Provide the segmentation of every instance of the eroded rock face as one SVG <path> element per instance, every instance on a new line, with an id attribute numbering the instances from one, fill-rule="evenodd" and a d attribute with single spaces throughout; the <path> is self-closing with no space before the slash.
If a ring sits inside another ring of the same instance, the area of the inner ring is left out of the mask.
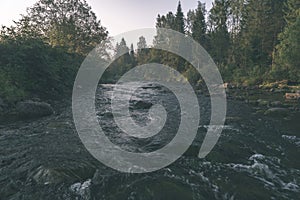
<path id="1" fill-rule="evenodd" d="M 25 102 L 21 102 L 17 103 L 16 108 L 16 110 L 19 116 L 21 117 L 32 118 L 48 116 L 53 114 L 54 112 L 54 111 L 50 104 L 43 102 L 27 101 L 23 101 Z"/>

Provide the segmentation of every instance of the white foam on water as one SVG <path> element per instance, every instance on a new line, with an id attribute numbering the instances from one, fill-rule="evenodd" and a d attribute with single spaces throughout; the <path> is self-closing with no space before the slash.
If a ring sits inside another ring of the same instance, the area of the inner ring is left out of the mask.
<path id="1" fill-rule="evenodd" d="M 88 190 L 91 184 L 91 179 L 88 179 L 88 180 L 82 183 L 78 182 L 80 183 L 74 183 L 74 184 L 70 186 L 70 190 L 76 194 L 81 196 L 83 197 L 88 196 L 89 191 Z"/>
<path id="2" fill-rule="evenodd" d="M 280 187 L 282 189 L 288 190 L 294 192 L 299 192 L 300 190 L 300 189 L 295 180 L 287 183 L 280 178 L 285 177 L 286 177 L 289 172 L 280 169 L 279 164 L 280 166 L 280 159 L 275 157 L 271 157 L 265 156 L 261 154 L 254 154 L 248 159 L 253 162 L 253 163 L 249 165 L 244 164 L 240 164 L 230 163 L 225 165 L 239 172 L 246 172 L 250 174 L 251 176 L 264 183 L 266 187 L 276 188 Z"/>
<path id="3" fill-rule="evenodd" d="M 298 147 L 300 147 L 300 138 L 296 137 L 298 136 L 288 135 L 282 135 L 282 138 L 285 140 L 290 142 L 294 144 Z"/>
<path id="4" fill-rule="evenodd" d="M 222 128 L 222 130 L 230 130 L 234 131 L 239 132 L 240 130 L 232 126 L 228 125 L 218 126 L 220 125 L 200 125 L 199 128 L 212 129 L 217 129 Z"/>
<path id="5" fill-rule="evenodd" d="M 283 189 L 288 190 L 295 192 L 300 192 L 300 189 L 298 185 L 294 183 L 290 182 L 285 184 L 284 183 Z"/>
<path id="6" fill-rule="evenodd" d="M 253 160 L 253 161 L 257 160 L 261 160 L 265 158 L 265 156 L 261 154 L 256 154 L 252 155 L 249 159 L 249 160 Z"/>
<path id="7" fill-rule="evenodd" d="M 283 140 L 284 139 L 291 140 L 295 140 L 298 138 L 296 136 L 282 135 Z"/>

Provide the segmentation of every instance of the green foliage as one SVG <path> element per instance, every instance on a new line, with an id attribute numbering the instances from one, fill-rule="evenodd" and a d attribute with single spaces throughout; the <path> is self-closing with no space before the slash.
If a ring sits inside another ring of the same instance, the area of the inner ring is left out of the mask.
<path id="1" fill-rule="evenodd" d="M 283 15 L 283 11 L 284 1 L 264 0 L 266 1 L 248 0 L 245 6 L 245 10 L 243 13 L 243 23 L 241 29 L 241 44 L 243 55 L 243 65 L 246 65 L 248 67 L 252 67 L 258 65 L 265 67 L 269 67 L 272 63 L 272 53 L 276 44 L 278 43 L 278 34 L 282 31 L 284 24 Z"/>
<path id="2" fill-rule="evenodd" d="M 271 76 L 276 80 L 282 78 L 293 81 L 298 82 L 300 79 L 300 62 L 299 58 L 300 46 L 300 5 L 297 1 L 289 0 L 288 3 L 288 11 L 286 15 L 287 25 L 285 29 L 281 35 L 280 33 L 280 42 L 277 46 L 274 55 L 274 63 L 272 67 Z"/>
<path id="3" fill-rule="evenodd" d="M 208 50 L 214 59 L 214 61 L 220 65 L 223 65 L 227 63 L 228 55 L 228 51 L 230 47 L 230 36 L 228 31 L 227 22 L 229 14 L 229 4 L 228 0 L 216 0 L 210 12 L 209 19 L 210 29 L 209 33 L 210 41 L 210 47 Z"/>
<path id="4" fill-rule="evenodd" d="M 2 69 L 0 69 L 0 97 L 4 98 L 5 101 L 10 102 L 15 102 L 25 97 L 26 97 L 26 95 L 25 91 L 17 87 L 12 80 L 13 80 L 8 73 L 9 72 L 6 72 Z"/>
<path id="5" fill-rule="evenodd" d="M 193 18 L 191 30 L 192 34 L 191 35 L 195 41 L 196 41 L 203 46 L 206 47 L 207 38 L 206 37 L 206 31 L 207 27 L 205 19 L 206 10 L 205 9 L 205 4 L 203 4 L 200 2 L 198 2 L 198 6 L 196 10 Z"/>
<path id="6" fill-rule="evenodd" d="M 238 84 L 253 85 L 268 81 L 279 81 L 284 79 L 299 82 L 300 78 L 300 64 L 298 59 L 300 50 L 300 9 L 298 0 L 285 0 L 279 1 L 267 0 L 263 1 L 255 0 L 215 0 L 212 8 L 206 17 L 205 5 L 199 1 L 197 9 L 188 11 L 186 18 L 182 10 L 181 4 L 179 1 L 176 13 L 169 12 L 165 15 L 157 15 L 156 28 L 169 28 L 190 36 L 205 47 L 219 67 L 221 73 L 225 81 Z M 28 9 L 28 13 L 12 27 L 2 27 L 0 35 L 0 97 L 12 102 L 25 98 L 35 97 L 46 98 L 54 98 L 63 97 L 71 91 L 76 73 L 86 54 L 98 44 L 106 39 L 108 33 L 84 0 L 39 0 L 34 6 Z M 174 68 L 181 73 L 194 85 L 201 83 L 201 77 L 183 58 L 161 50 L 149 49 L 145 38 L 141 36 L 137 45 L 140 50 L 135 51 L 132 43 L 129 49 L 124 38 L 115 46 L 115 56 L 120 56 L 104 74 L 104 82 L 113 82 L 136 65 L 154 62 L 164 64 Z M 154 42 L 154 47 L 167 43 L 165 35 L 158 30 Z M 176 41 L 171 44 L 179 48 L 182 41 Z"/>
<path id="7" fill-rule="evenodd" d="M 83 0 L 66 0 L 62 1 L 58 0 L 39 0 L 35 5 L 27 10 L 27 15 L 17 24 L 20 29 L 28 28 L 33 31 L 42 36 L 44 41 L 55 47 L 64 47 L 70 52 L 85 55 L 91 51 L 94 47 L 102 41 L 107 38 L 107 32 L 105 28 L 101 26 L 100 21 L 96 17 L 95 13 L 92 11 L 90 6 Z"/>
<path id="8" fill-rule="evenodd" d="M 3 96 L 10 98 L 11 94 L 15 91 L 17 94 L 15 98 L 19 98 L 27 94 L 31 96 L 37 96 L 45 98 L 53 98 L 61 96 L 68 91 L 70 91 L 75 77 L 75 73 L 83 59 L 77 56 L 67 53 L 62 49 L 57 48 L 53 48 L 39 39 L 33 38 L 19 38 L 16 40 L 12 39 L 1 41 L 0 46 L 0 69 L 2 73 L 2 77 Z"/>
<path id="9" fill-rule="evenodd" d="M 175 30 L 181 33 L 185 33 L 185 25 L 184 14 L 182 10 L 181 3 L 180 1 L 179 1 L 176 14 L 175 16 L 175 20 L 174 29 Z"/>
<path id="10" fill-rule="evenodd" d="M 16 22 L 14 26 L 10 27 L 2 27 L 0 35 L 0 96 L 9 102 L 13 102 L 25 98 L 39 97 L 45 99 L 57 99 L 69 95 L 72 89 L 77 71 L 86 54 L 107 37 L 107 33 L 98 20 L 85 1 L 79 0 L 68 0 L 64 1 L 50 0 L 39 0 L 33 7 L 28 9 L 27 15 L 23 16 L 21 20 Z"/>
<path id="11" fill-rule="evenodd" d="M 298 83 L 300 79 L 299 46 L 300 33 L 299 10 L 299 1 L 295 0 L 283 0 L 279 1 L 267 0 L 263 1 L 255 0 L 215 0 L 206 20 L 205 13 L 205 5 L 199 2 L 196 10 L 190 10 L 185 18 L 182 12 L 181 3 L 179 2 L 176 14 L 170 12 L 165 15 L 158 15 L 156 27 L 161 28 L 167 28 L 175 30 L 190 36 L 204 46 L 218 66 L 224 80 L 229 82 L 246 85 L 252 85 L 270 81 L 290 80 Z M 152 51 L 147 58 L 141 58 L 138 54 L 137 58 L 141 64 L 143 60 L 153 61 L 163 63 L 173 67 L 180 72 L 184 73 L 193 83 L 195 78 L 201 78 L 196 76 L 194 71 L 189 69 L 189 64 L 184 61 L 180 58 L 165 52 L 160 52 Z M 158 30 L 154 45 L 166 44 L 165 35 Z M 173 43 L 169 45 L 181 45 Z M 182 21 L 186 23 L 182 26 Z"/>

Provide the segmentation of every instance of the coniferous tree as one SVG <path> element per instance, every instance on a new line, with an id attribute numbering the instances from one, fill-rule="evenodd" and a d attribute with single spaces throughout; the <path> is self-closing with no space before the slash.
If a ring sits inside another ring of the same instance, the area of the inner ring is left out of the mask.
<path id="1" fill-rule="evenodd" d="M 119 76 L 123 74 L 128 70 L 132 68 L 132 66 L 133 66 L 131 53 L 129 47 L 128 47 L 124 38 L 122 38 L 120 42 L 121 43 L 117 43 L 115 49 L 115 58 L 117 58 L 114 62 L 113 67 L 112 65 L 112 70 L 115 74 Z"/>
<path id="2" fill-rule="evenodd" d="M 209 49 L 208 49 L 213 58 L 214 58 L 215 62 L 221 65 L 226 65 L 226 63 L 228 59 L 228 51 L 230 47 L 230 38 L 227 25 L 229 12 L 229 1 L 227 0 L 216 0 L 213 4 L 213 6 L 211 10 L 210 9 L 209 22 L 210 26 L 209 30 L 210 44 Z"/>
<path id="3" fill-rule="evenodd" d="M 135 54 L 134 46 L 135 45 L 131 44 L 130 51 L 131 63 L 132 67 L 135 67 L 137 63 L 136 55 Z"/>
<path id="4" fill-rule="evenodd" d="M 140 36 L 142 37 L 139 37 L 139 40 L 137 44 L 138 49 L 137 53 L 137 57 L 138 63 L 141 63 L 146 62 L 148 55 L 149 51 L 146 40 L 144 36 Z"/>
<path id="5" fill-rule="evenodd" d="M 175 30 L 181 33 L 185 33 L 185 25 L 184 14 L 182 10 L 181 3 L 180 1 L 179 1 L 176 14 L 175 15 L 175 21 L 174 30 Z"/>
<path id="6" fill-rule="evenodd" d="M 206 31 L 207 27 L 205 19 L 206 10 L 205 9 L 205 4 L 203 4 L 200 2 L 198 2 L 198 6 L 195 12 L 194 21 L 193 19 L 192 28 L 192 37 L 203 46 L 206 47 Z"/>
<path id="7" fill-rule="evenodd" d="M 277 36 L 282 30 L 284 25 L 283 18 L 283 9 L 284 1 L 278 1 L 268 0 L 262 1 L 250 0 L 246 2 L 245 9 L 243 17 L 243 24 L 241 32 L 242 36 L 241 44 L 243 49 L 244 56 L 243 57 L 244 61 L 242 65 L 252 67 L 256 66 L 262 68 L 264 72 L 269 69 L 269 67 L 272 63 L 272 53 L 276 44 L 278 43 Z"/>
<path id="8" fill-rule="evenodd" d="M 193 24 L 195 20 L 195 12 L 194 10 L 190 10 L 187 12 L 186 21 L 186 33 L 188 36 L 192 36 L 192 32 Z"/>
<path id="9" fill-rule="evenodd" d="M 288 0 L 287 5 L 287 11 L 285 17 L 287 25 L 284 30 L 279 36 L 280 42 L 277 46 L 274 55 L 274 61 L 271 74 L 276 80 L 284 79 L 288 79 L 299 83 L 300 77 L 300 62 L 299 58 L 300 46 L 300 3 L 296 0 Z"/>
<path id="10" fill-rule="evenodd" d="M 230 70 L 233 74 L 232 67 L 239 68 L 240 68 L 240 60 L 241 54 L 240 56 L 241 49 L 240 40 L 242 23 L 244 8 L 245 0 L 232 0 L 230 1 L 229 2 L 229 10 L 228 27 L 230 35 L 231 47 L 230 45 L 228 60 L 228 70 Z"/>

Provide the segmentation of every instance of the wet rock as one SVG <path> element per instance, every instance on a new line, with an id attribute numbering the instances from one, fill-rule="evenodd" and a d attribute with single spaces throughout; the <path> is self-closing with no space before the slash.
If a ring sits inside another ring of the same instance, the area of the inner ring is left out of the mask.
<path id="1" fill-rule="evenodd" d="M 0 98 L 0 106 L 3 106 L 4 104 L 4 100 L 3 102 L 2 98 Z"/>
<path id="2" fill-rule="evenodd" d="M 300 93 L 286 93 L 285 96 L 286 99 L 289 100 L 299 100 L 300 98 Z"/>
<path id="3" fill-rule="evenodd" d="M 62 182 L 66 179 L 70 177 L 69 176 L 63 173 L 61 173 L 57 170 L 52 168 L 47 168 L 43 166 L 40 166 L 31 176 L 35 182 L 42 185 L 55 184 Z"/>
<path id="4" fill-rule="evenodd" d="M 265 113 L 265 115 L 273 117 L 285 117 L 289 115 L 290 111 L 289 109 L 285 108 L 272 108 L 268 109 Z"/>
<path id="5" fill-rule="evenodd" d="M 258 100 L 257 101 L 258 106 L 262 106 L 262 107 L 270 105 L 269 104 L 269 102 L 265 100 L 260 99 Z"/>
<path id="6" fill-rule="evenodd" d="M 86 199 L 91 199 L 90 192 L 89 188 L 91 184 L 91 179 L 88 180 L 82 183 L 79 182 L 74 184 L 70 186 L 70 190 L 77 195 L 78 195 L 83 198 Z"/>
<path id="7" fill-rule="evenodd" d="M 226 118 L 226 122 L 229 123 L 240 122 L 242 119 L 239 117 L 231 117 L 227 116 Z"/>
<path id="8" fill-rule="evenodd" d="M 273 107 L 278 107 L 282 106 L 282 102 L 278 101 L 274 101 L 273 103 L 272 101 L 270 105 Z"/>
<path id="9" fill-rule="evenodd" d="M 95 170 L 91 167 L 86 165 L 86 164 L 79 163 L 75 165 L 53 166 L 46 166 L 42 165 L 37 168 L 30 173 L 29 176 L 33 181 L 41 185 L 47 185 L 56 184 L 64 182 L 64 183 L 69 182 L 73 182 L 84 179 L 91 176 L 95 173 Z"/>
<path id="10" fill-rule="evenodd" d="M 11 181 L 8 183 L 6 183 L 6 187 L 1 188 L 1 196 L 5 196 L 3 197 L 8 196 L 6 197 L 14 195 L 18 192 L 19 188 L 17 184 Z"/>
<path id="11" fill-rule="evenodd" d="M 31 99 L 33 100 L 31 101 L 37 102 L 41 102 L 41 99 L 36 97 Z"/>
<path id="12" fill-rule="evenodd" d="M 256 106 L 258 105 L 258 102 L 255 100 L 248 100 L 246 103 Z"/>
<path id="13" fill-rule="evenodd" d="M 149 109 L 154 105 L 150 102 L 142 101 L 138 101 L 133 104 L 134 108 L 139 109 Z"/>
<path id="14" fill-rule="evenodd" d="M 237 96 L 234 98 L 238 101 L 244 101 L 245 99 L 245 97 L 241 96 Z"/>
<path id="15" fill-rule="evenodd" d="M 142 89 L 154 89 L 161 90 L 164 88 L 162 86 L 154 84 L 149 84 L 147 85 L 142 87 Z"/>
<path id="16" fill-rule="evenodd" d="M 258 115 L 263 115 L 265 112 L 265 110 L 258 110 L 254 113 Z"/>
<path id="17" fill-rule="evenodd" d="M 1 113 L 5 111 L 6 109 L 7 111 L 7 104 L 5 104 L 3 99 L 1 97 L 0 100 L 0 116 L 1 114 Z"/>
<path id="18" fill-rule="evenodd" d="M 19 116 L 25 118 L 33 118 L 47 116 L 51 115 L 54 113 L 53 109 L 50 104 L 42 102 L 28 101 L 23 101 L 25 102 L 21 102 L 17 103 L 16 108 L 16 110 Z"/>

